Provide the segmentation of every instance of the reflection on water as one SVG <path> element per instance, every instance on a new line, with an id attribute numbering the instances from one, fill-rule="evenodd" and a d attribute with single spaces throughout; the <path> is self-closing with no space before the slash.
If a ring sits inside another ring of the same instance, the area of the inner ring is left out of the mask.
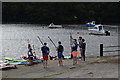
<path id="1" fill-rule="evenodd" d="M 41 44 L 37 38 L 37 36 L 39 36 L 43 42 L 47 42 L 50 49 L 50 55 L 56 55 L 56 50 L 54 46 L 50 41 L 48 38 L 49 35 L 56 45 L 58 41 L 62 41 L 62 43 L 65 49 L 64 54 L 65 55 L 70 55 L 71 50 L 70 49 L 70 31 L 72 34 L 73 38 L 79 39 L 78 38 L 79 36 L 83 36 L 81 37 L 85 38 L 87 46 L 86 53 L 87 56 L 99 56 L 99 45 L 102 43 L 106 46 L 118 45 L 118 38 L 117 27 L 104 26 L 106 27 L 104 28 L 111 31 L 111 36 L 101 36 L 89 35 L 86 27 L 80 26 L 65 26 L 65 28 L 63 29 L 49 29 L 45 26 L 35 25 L 26 24 L 28 25 L 21 24 L 17 25 L 13 24 L 4 24 L 2 27 L 2 49 L 3 47 L 2 52 L 3 54 L 1 55 L 8 57 L 15 57 L 19 58 L 20 55 L 27 55 L 27 50 L 28 38 L 30 41 L 30 43 L 35 45 L 35 50 L 37 55 L 41 55 L 41 53 L 40 49 L 42 45 Z M 107 53 L 104 53 L 104 55 L 109 55 L 118 54 L 118 52 L 111 52 Z M 103 50 L 107 50 L 109 49 L 105 49 Z M 79 33 L 79 34 L 76 33 L 80 32 Z M 114 49 L 113 47 L 112 49 Z M 78 49 L 79 51 L 79 48 Z"/>

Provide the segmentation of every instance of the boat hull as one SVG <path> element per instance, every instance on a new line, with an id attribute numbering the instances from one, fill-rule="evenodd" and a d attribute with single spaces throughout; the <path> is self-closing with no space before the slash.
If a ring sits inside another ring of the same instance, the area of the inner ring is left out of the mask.
<path id="1" fill-rule="evenodd" d="M 90 27 L 94 27 L 96 25 L 92 24 L 85 24 L 85 26 Z"/>
<path id="2" fill-rule="evenodd" d="M 48 28 L 63 28 L 63 26 L 61 25 L 49 25 Z"/>
<path id="3" fill-rule="evenodd" d="M 106 35 L 106 33 L 89 33 L 89 35 Z"/>
<path id="4" fill-rule="evenodd" d="M 57 29 L 55 28 L 60 29 L 64 27 L 62 27 L 47 27 L 51 29 Z"/>

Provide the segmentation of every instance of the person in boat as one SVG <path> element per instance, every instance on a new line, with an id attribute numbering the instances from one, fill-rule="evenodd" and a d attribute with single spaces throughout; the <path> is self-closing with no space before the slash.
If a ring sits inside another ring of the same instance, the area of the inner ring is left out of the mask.
<path id="1" fill-rule="evenodd" d="M 30 44 L 28 44 L 28 51 L 27 55 L 28 53 L 29 64 L 27 65 L 32 65 L 33 63 L 33 56 L 32 49 Z"/>
<path id="2" fill-rule="evenodd" d="M 59 63 L 59 66 L 63 66 L 62 58 L 63 56 L 64 47 L 62 46 L 60 40 L 58 43 L 58 46 L 56 50 L 57 50 L 57 54 Z"/>
<path id="3" fill-rule="evenodd" d="M 81 57 L 82 61 L 85 61 L 85 54 L 86 46 L 85 39 L 82 39 L 83 43 L 82 41 L 81 48 L 81 56 L 82 58 Z"/>
<path id="4" fill-rule="evenodd" d="M 47 67 L 48 56 L 50 51 L 48 47 L 47 48 L 47 43 L 44 43 L 44 44 L 41 48 L 43 59 L 43 64 L 44 68 L 48 68 Z"/>
<path id="5" fill-rule="evenodd" d="M 71 45 L 72 51 L 73 61 L 73 65 L 77 64 L 77 54 L 78 54 L 77 50 L 78 46 L 77 41 L 76 39 L 73 39 L 73 41 Z"/>
<path id="6" fill-rule="evenodd" d="M 79 52 L 80 50 L 80 55 L 81 53 L 82 49 L 81 46 L 82 42 L 83 43 L 81 35 L 78 40 L 79 44 L 78 45 L 80 49 Z M 81 56 L 82 56 L 82 55 L 81 54 Z"/>

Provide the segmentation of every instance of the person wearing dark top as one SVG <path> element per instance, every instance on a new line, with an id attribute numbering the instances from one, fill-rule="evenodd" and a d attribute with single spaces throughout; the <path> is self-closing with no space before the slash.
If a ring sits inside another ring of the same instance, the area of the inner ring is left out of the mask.
<path id="1" fill-rule="evenodd" d="M 83 43 L 82 38 L 81 36 L 79 37 L 78 42 L 80 43 L 78 45 L 79 45 L 79 49 L 81 49 L 79 50 L 80 51 L 80 54 L 81 54 L 82 48 L 81 48 L 81 44 Z M 81 55 L 81 56 L 83 56 Z"/>
<path id="2" fill-rule="evenodd" d="M 47 62 L 49 53 L 49 49 L 46 45 L 48 44 L 46 43 L 45 42 L 42 48 L 41 46 L 41 49 L 43 57 L 43 64 L 44 68 L 47 68 Z"/>
<path id="3" fill-rule="evenodd" d="M 81 45 L 81 55 L 82 59 L 81 57 L 82 61 L 85 61 L 85 54 L 86 46 L 85 39 L 82 39 L 83 43 Z"/>
<path id="4" fill-rule="evenodd" d="M 78 46 L 77 41 L 78 40 L 74 39 L 71 46 L 72 50 L 73 61 L 73 65 L 77 64 L 77 53 L 78 55 L 77 50 Z"/>
<path id="5" fill-rule="evenodd" d="M 28 44 L 28 49 L 27 56 L 28 54 L 29 64 L 27 65 L 32 65 L 33 63 L 33 56 L 32 49 L 30 44 Z"/>
<path id="6" fill-rule="evenodd" d="M 57 54 L 59 63 L 59 66 L 63 66 L 63 64 L 62 60 L 64 48 L 63 47 L 61 44 L 60 40 L 58 43 L 59 45 L 56 50 L 57 50 Z"/>
<path id="7" fill-rule="evenodd" d="M 78 40 L 79 44 L 79 47 L 81 47 L 81 45 L 83 41 L 82 42 L 82 37 L 80 36 Z"/>

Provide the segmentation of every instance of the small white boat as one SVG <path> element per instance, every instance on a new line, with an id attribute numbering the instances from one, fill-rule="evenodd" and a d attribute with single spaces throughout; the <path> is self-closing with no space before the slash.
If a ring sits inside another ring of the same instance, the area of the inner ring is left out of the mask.
<path id="1" fill-rule="evenodd" d="M 93 22 L 89 22 L 85 24 L 85 26 L 90 27 L 94 27 L 95 25 L 95 21 L 91 21 Z"/>
<path id="2" fill-rule="evenodd" d="M 103 25 L 99 24 L 100 25 L 96 25 L 93 27 L 88 27 L 88 30 L 91 32 L 88 34 L 99 35 L 110 35 L 110 31 L 105 31 Z"/>
<path id="3" fill-rule="evenodd" d="M 50 28 L 63 28 L 63 26 L 61 25 L 55 25 L 52 23 L 47 27 Z"/>

